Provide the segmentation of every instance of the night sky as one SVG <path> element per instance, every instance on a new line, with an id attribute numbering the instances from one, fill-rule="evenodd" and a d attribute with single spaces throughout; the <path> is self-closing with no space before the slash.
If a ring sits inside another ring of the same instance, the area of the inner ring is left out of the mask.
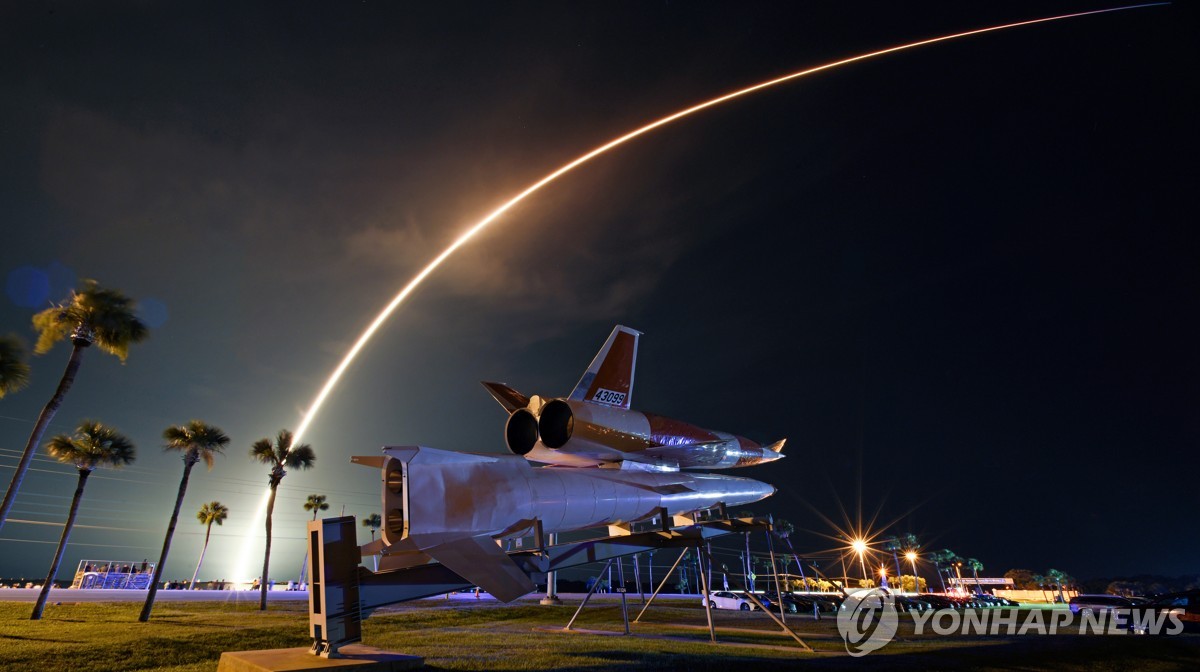
<path id="1" fill-rule="evenodd" d="M 420 444 L 465 451 L 503 452 L 503 412 L 477 381 L 503 380 L 528 394 L 566 395 L 616 322 L 643 330 L 633 406 L 766 442 L 787 437 L 786 460 L 734 473 L 776 484 L 779 494 L 753 509 L 793 520 L 798 550 L 830 549 L 834 523 L 862 516 L 984 562 L 986 573 L 1055 567 L 1079 577 L 1200 571 L 1195 512 L 1200 511 L 1200 250 L 1197 245 L 1196 12 L 1175 5 L 1053 22 L 941 44 L 819 74 L 701 113 L 599 158 L 516 208 L 449 260 L 379 332 L 305 436 L 319 455 L 315 471 L 287 475 L 277 503 L 275 573 L 299 572 L 305 494 L 327 493 L 334 515 L 378 512 L 378 475 L 347 461 L 385 445 Z M 131 3 L 10 3 L 0 11 L 0 280 L 0 330 L 34 341 L 29 317 L 87 277 L 138 298 L 154 332 L 123 364 L 93 348 L 47 437 L 94 417 L 125 431 L 140 448 L 132 468 L 93 475 L 66 560 L 156 558 L 182 468 L 177 456 L 160 451 L 162 429 L 197 417 L 222 427 L 234 440 L 213 471 L 194 471 L 165 576 L 189 578 L 204 534 L 193 513 L 212 498 L 231 507 L 230 521 L 215 530 L 202 578 L 229 577 L 268 473 L 246 455 L 252 441 L 299 424 L 303 410 L 365 324 L 422 266 L 475 221 L 563 162 L 649 120 L 729 90 L 857 53 L 988 25 L 1116 5 L 1112 3 L 278 3 Z M 40 454 L 0 537 L 0 576 L 43 576 L 62 521 L 75 473 Z M 34 420 L 56 385 L 70 347 L 35 358 L 31 387 L 0 401 L 0 479 L 5 487 Z"/>

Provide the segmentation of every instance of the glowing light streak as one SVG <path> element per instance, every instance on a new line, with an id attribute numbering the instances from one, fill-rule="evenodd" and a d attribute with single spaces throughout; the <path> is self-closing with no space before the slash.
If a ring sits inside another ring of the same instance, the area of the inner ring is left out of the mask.
<path id="1" fill-rule="evenodd" d="M 793 80 L 846 65 L 914 48 L 991 32 L 1078 17 L 1170 4 L 1169 1 L 1143 4 L 1073 13 L 998 25 L 913 42 L 849 57 L 789 74 L 727 93 L 658 119 L 595 148 L 553 171 L 522 191 L 464 232 L 408 282 L 364 330 L 319 391 L 294 434 L 295 442 L 299 443 L 318 412 L 345 372 L 372 337 L 403 301 L 434 271 L 450 256 L 503 214 L 548 184 L 594 158 L 649 132 L 705 109 Z"/>
<path id="2" fill-rule="evenodd" d="M 417 286 L 457 250 L 503 214 L 546 185 L 592 159 L 631 140 L 670 123 L 716 105 L 771 87 L 809 75 L 872 58 L 941 42 L 1018 27 L 1078 17 L 1167 4 L 1161 2 L 1074 13 L 1011 23 L 947 35 L 905 44 L 850 57 L 800 71 L 734 91 L 661 118 L 604 144 L 580 156 L 545 176 L 505 203 L 465 232 L 418 273 L 373 320 L 346 354 L 313 401 L 295 433 L 295 441 L 299 443 L 316 414 L 347 369 L 377 330 Z"/>

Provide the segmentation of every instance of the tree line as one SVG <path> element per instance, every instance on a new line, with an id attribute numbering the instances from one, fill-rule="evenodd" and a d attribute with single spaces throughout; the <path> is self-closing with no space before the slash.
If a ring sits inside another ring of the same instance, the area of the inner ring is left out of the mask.
<path id="1" fill-rule="evenodd" d="M 93 346 L 126 362 L 130 347 L 149 337 L 148 327 L 137 317 L 135 302 L 120 292 L 88 280 L 64 302 L 35 314 L 32 321 L 37 337 L 34 354 L 43 355 L 65 339 L 73 346 L 58 385 L 39 415 L 20 458 L 0 508 L 0 530 L 4 527 L 38 445 L 76 378 L 85 352 Z M 57 576 L 90 474 L 97 468 L 119 468 L 133 463 L 137 450 L 129 438 L 97 420 L 82 420 L 72 435 L 56 435 L 44 444 L 49 456 L 78 470 L 78 480 L 58 545 L 30 618 L 40 619 Z M 161 551 L 139 620 L 149 620 L 193 468 L 202 460 L 210 471 L 231 440 L 218 426 L 193 419 L 185 424 L 169 427 L 163 432 L 164 450 L 180 453 L 184 467 Z M 260 586 L 260 609 L 266 610 L 272 535 L 272 520 L 277 490 L 288 470 L 313 468 L 316 460 L 315 450 L 308 444 L 297 444 L 291 431 L 282 428 L 275 437 L 256 440 L 249 448 L 249 457 L 269 468 L 268 485 L 270 490 L 265 524 L 266 542 Z M 27 386 L 31 372 L 19 337 L 0 335 L 0 399 Z M 196 517 L 206 528 L 203 547 L 189 586 L 193 588 L 207 550 L 213 524 L 220 525 L 228 518 L 229 508 L 216 501 L 203 504 Z M 310 495 L 303 508 L 316 513 L 329 508 L 324 495 Z M 379 521 L 378 514 L 363 521 L 374 533 Z"/>

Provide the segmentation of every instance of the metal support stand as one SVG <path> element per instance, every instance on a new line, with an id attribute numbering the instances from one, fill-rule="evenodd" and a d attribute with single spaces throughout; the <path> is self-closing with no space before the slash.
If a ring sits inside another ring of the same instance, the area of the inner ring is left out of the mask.
<path id="1" fill-rule="evenodd" d="M 770 557 L 772 577 L 774 578 L 775 592 L 778 598 L 780 619 L 786 623 L 786 619 L 783 601 L 783 593 L 781 590 L 779 581 L 775 554 L 773 549 L 772 530 L 767 530 L 766 533 Z M 767 516 L 771 522 L 773 530 L 773 516 Z"/>
<path id="2" fill-rule="evenodd" d="M 648 603 L 647 601 L 633 622 L 638 623 L 641 617 L 666 584 L 671 575 L 678 566 L 689 550 L 685 547 L 680 555 L 668 571 L 659 585 L 653 592 Z"/>
<path id="3" fill-rule="evenodd" d="M 749 591 L 742 591 L 744 595 L 777 624 L 788 634 L 804 648 L 804 650 L 811 653 L 813 649 L 782 621 L 767 609 L 765 607 L 755 594 Z"/>
<path id="4" fill-rule="evenodd" d="M 632 556 L 635 579 L 642 604 L 646 605 L 646 598 L 640 578 L 640 572 L 638 559 L 639 555 L 636 554 Z"/>
<path id="5" fill-rule="evenodd" d="M 619 591 L 621 599 L 621 608 L 624 625 L 625 634 L 629 635 L 630 631 L 626 595 L 627 591 L 625 581 L 623 565 L 623 558 L 619 557 L 617 559 L 618 579 L 620 583 Z"/>
<path id="6" fill-rule="evenodd" d="M 572 617 L 564 628 L 564 630 L 571 630 L 573 624 L 601 583 L 601 579 L 597 578 L 581 603 Z M 601 572 L 599 576 L 603 576 L 605 571 L 611 566 L 613 559 L 610 558 Z"/>
<path id="7" fill-rule="evenodd" d="M 562 600 L 556 595 L 556 588 L 557 572 L 553 571 L 549 571 L 546 575 L 547 584 L 547 591 L 545 597 L 541 599 L 539 603 L 544 606 L 557 606 L 562 604 Z M 550 546 L 557 544 L 557 534 L 552 533 L 547 536 L 547 540 Z"/>
<path id="8" fill-rule="evenodd" d="M 708 581 L 705 578 L 705 557 L 709 554 L 702 549 L 698 548 L 701 587 L 703 592 L 706 617 L 711 641 L 716 644 L 715 631 L 712 618 L 711 609 L 711 593 L 709 589 Z M 711 557 L 707 557 L 707 562 L 711 570 Z"/>

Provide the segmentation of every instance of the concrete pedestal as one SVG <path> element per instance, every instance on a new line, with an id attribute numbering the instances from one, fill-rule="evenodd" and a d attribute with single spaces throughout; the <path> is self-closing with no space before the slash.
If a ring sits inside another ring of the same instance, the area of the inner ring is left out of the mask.
<path id="1" fill-rule="evenodd" d="M 293 672 L 324 671 L 347 672 L 396 672 L 424 667 L 424 658 L 396 653 L 357 644 L 343 646 L 340 651 L 343 657 L 328 659 L 312 655 L 307 647 L 268 650 L 233 652 L 223 652 L 219 661 L 218 672 Z"/>
<path id="2" fill-rule="evenodd" d="M 546 606 L 559 606 L 563 604 L 562 600 L 556 595 L 549 595 L 540 599 L 539 604 Z"/>

